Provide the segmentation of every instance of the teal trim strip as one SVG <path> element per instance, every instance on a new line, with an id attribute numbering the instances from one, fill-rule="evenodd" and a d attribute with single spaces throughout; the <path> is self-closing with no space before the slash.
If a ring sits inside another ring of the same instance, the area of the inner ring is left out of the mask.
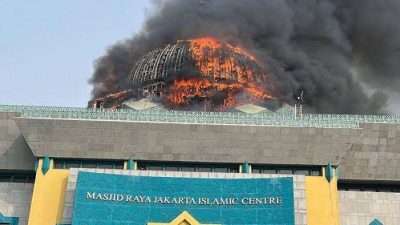
<path id="1" fill-rule="evenodd" d="M 47 155 L 43 158 L 42 167 L 43 168 L 41 168 L 44 175 L 47 173 L 50 168 L 50 159 Z"/>
<path id="2" fill-rule="evenodd" d="M 5 217 L 1 212 L 0 215 L 0 223 L 3 223 L 11 225 L 18 225 L 19 221 L 19 217 Z"/>
<path id="3" fill-rule="evenodd" d="M 378 219 L 374 219 L 369 225 L 383 225 L 383 223 L 381 223 Z"/>
<path id="4" fill-rule="evenodd" d="M 330 181 L 331 183 L 331 179 L 332 180 L 334 176 L 334 172 L 332 167 L 329 163 L 325 168 L 325 176 L 329 183 Z"/>
<path id="5" fill-rule="evenodd" d="M 135 163 L 133 159 L 131 157 L 128 161 L 127 168 L 129 170 L 134 170 L 134 167 Z"/>
<path id="6" fill-rule="evenodd" d="M 38 159 L 36 159 L 34 165 L 34 170 L 36 171 L 38 168 Z"/>
<path id="7" fill-rule="evenodd" d="M 250 173 L 250 168 L 248 162 L 247 161 L 243 164 L 242 169 L 242 173 Z"/>

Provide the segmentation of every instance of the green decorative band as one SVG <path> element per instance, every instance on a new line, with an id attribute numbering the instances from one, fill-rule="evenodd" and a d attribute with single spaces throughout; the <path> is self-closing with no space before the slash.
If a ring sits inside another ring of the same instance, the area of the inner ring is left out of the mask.
<path id="1" fill-rule="evenodd" d="M 361 115 L 339 114 L 303 114 L 302 117 L 296 117 L 291 107 L 282 110 L 274 113 L 269 111 L 254 114 L 250 114 L 239 112 L 213 112 L 191 111 L 179 111 L 154 108 L 146 110 L 120 109 L 116 110 L 106 109 L 93 109 L 74 107 L 31 106 L 17 105 L 0 105 L 0 112 L 19 112 L 23 118 L 60 118 L 90 120 L 122 120 L 133 121 L 154 122 L 177 123 L 212 124 L 237 124 L 275 126 L 304 127 L 359 128 L 359 123 L 400 123 L 400 116 L 390 115 Z"/>

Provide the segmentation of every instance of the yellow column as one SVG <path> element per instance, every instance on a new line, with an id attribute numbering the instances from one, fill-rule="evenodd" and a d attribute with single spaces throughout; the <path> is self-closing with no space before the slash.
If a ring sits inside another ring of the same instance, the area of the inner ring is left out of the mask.
<path id="1" fill-rule="evenodd" d="M 50 168 L 45 175 L 42 172 L 42 165 L 43 161 L 41 158 L 38 163 L 38 169 L 37 169 L 31 205 L 29 216 L 28 225 L 54 225 L 57 223 L 61 223 L 62 221 L 66 191 L 68 180 L 69 170 L 61 169 L 53 169 L 53 159 L 50 163 Z"/>
<path id="2" fill-rule="evenodd" d="M 307 216 L 307 225 L 340 225 L 339 212 L 338 198 L 337 183 L 337 177 L 333 177 L 333 179 L 329 183 L 325 177 L 326 176 L 320 176 L 316 177 L 312 176 L 308 176 L 305 178 L 306 188 L 306 194 Z"/>

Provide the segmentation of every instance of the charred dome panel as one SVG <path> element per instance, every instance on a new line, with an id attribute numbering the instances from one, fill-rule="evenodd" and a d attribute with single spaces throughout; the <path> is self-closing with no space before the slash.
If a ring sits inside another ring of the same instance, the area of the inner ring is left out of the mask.
<path id="1" fill-rule="evenodd" d="M 118 93 L 114 93 L 95 100 L 94 107 L 98 107 L 117 108 L 128 99 L 135 98 L 139 99 L 151 95 L 157 101 L 166 107 L 172 109 L 201 110 L 214 111 L 230 109 L 240 104 L 253 103 L 263 104 L 267 101 L 275 99 L 268 78 L 268 71 L 266 67 L 260 65 L 254 57 L 241 48 L 232 46 L 224 42 L 210 38 L 200 38 L 186 41 L 179 41 L 173 45 L 167 45 L 163 48 L 151 51 L 136 62 L 127 79 L 128 89 Z"/>
<path id="2" fill-rule="evenodd" d="M 166 45 L 166 47 L 162 49 L 158 49 L 151 52 L 146 55 L 137 62 L 131 71 L 127 79 L 127 83 L 131 85 L 134 88 L 140 88 L 160 81 L 164 82 L 169 75 L 174 75 L 178 74 L 182 69 L 183 63 L 188 61 L 188 46 L 186 42 L 179 42 L 174 45 Z"/>

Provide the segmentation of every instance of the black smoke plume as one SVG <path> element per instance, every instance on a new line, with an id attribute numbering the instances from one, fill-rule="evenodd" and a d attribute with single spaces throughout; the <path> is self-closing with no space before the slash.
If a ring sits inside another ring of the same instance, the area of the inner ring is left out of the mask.
<path id="1" fill-rule="evenodd" d="M 384 92 L 400 91 L 400 0 L 394 0 L 230 0 L 170 0 L 155 2 L 153 14 L 146 20 L 141 31 L 129 40 L 122 41 L 110 47 L 106 55 L 98 59 L 95 64 L 95 71 L 89 82 L 93 85 L 92 97 L 95 98 L 124 89 L 129 71 L 137 59 L 146 53 L 167 43 L 174 43 L 178 40 L 207 36 L 218 38 L 250 50 L 260 61 L 268 66 L 274 75 L 272 78 L 281 95 L 282 100 L 292 101 L 303 89 L 305 105 L 310 111 L 325 113 L 384 113 L 386 109 L 387 96 Z"/>

